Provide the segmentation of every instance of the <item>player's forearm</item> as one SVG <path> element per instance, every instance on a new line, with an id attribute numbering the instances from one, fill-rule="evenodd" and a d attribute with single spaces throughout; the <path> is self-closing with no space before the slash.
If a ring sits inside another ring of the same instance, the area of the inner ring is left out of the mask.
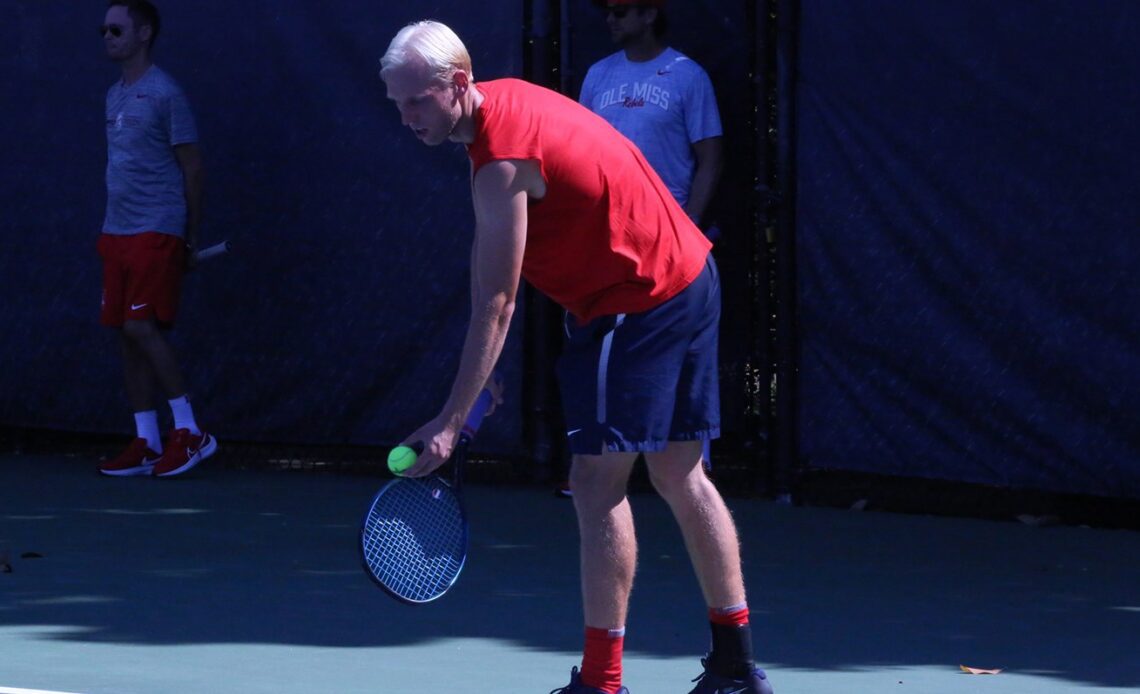
<path id="1" fill-rule="evenodd" d="M 713 196 L 720 177 L 719 165 L 715 167 L 709 164 L 699 166 L 696 170 L 685 209 L 686 213 L 699 225 L 701 225 Z"/>
<path id="2" fill-rule="evenodd" d="M 476 298 L 471 319 L 461 355 L 458 369 L 449 398 L 442 412 L 457 429 L 461 427 L 480 392 L 489 379 L 501 353 L 508 333 L 514 309 L 514 302 L 501 293 L 489 299 Z"/>
<path id="3" fill-rule="evenodd" d="M 201 219 L 204 176 L 201 169 L 184 172 L 184 193 L 187 211 L 186 232 L 185 242 L 189 245 L 196 248 Z"/>
<path id="4" fill-rule="evenodd" d="M 685 209 L 686 213 L 700 226 L 705 220 L 705 216 L 720 180 L 723 167 L 722 139 L 718 137 L 700 141 L 694 144 L 694 148 L 696 161 L 694 175 Z"/>

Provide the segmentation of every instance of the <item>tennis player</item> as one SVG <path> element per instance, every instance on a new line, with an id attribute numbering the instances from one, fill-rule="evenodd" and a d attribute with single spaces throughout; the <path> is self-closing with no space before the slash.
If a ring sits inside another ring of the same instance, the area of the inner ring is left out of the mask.
<path id="1" fill-rule="evenodd" d="M 464 143 L 471 161 L 475 235 L 471 256 L 472 314 L 451 392 L 437 417 L 406 438 L 427 444 L 409 476 L 426 475 L 447 460 L 468 412 L 492 372 L 509 329 L 521 277 L 566 308 L 566 346 L 558 367 L 572 457 L 571 480 L 579 526 L 586 643 L 580 669 L 574 667 L 565 694 L 622 692 L 622 647 L 637 550 L 626 486 L 635 458 L 644 452 L 653 486 L 666 499 L 680 527 L 708 607 L 713 642 L 694 693 L 771 693 L 765 673 L 754 665 L 737 533 L 724 501 L 700 468 L 701 440 L 718 435 L 717 333 L 720 311 L 719 278 L 705 239 L 634 145 L 596 114 L 558 93 L 513 78 L 475 83 L 468 51 L 453 31 L 441 23 L 426 21 L 408 25 L 395 36 L 381 61 L 381 77 L 405 124 L 424 144 Z"/>
<path id="2" fill-rule="evenodd" d="M 97 247 L 103 262 L 103 293 L 100 322 L 118 331 L 124 361 L 127 395 L 134 412 L 137 436 L 122 454 L 99 465 L 100 473 L 113 476 L 153 475 L 166 478 L 184 473 L 215 452 L 218 442 L 198 426 L 174 350 L 163 333 L 175 323 L 181 280 L 195 251 L 202 193 L 202 169 L 195 122 L 183 92 L 168 74 L 152 63 L 151 52 L 161 25 L 156 7 L 145 0 L 111 0 L 100 30 L 109 58 L 121 67 L 121 78 L 108 89 L 106 101 L 106 130 L 108 151 L 106 214 Z M 154 385 L 156 381 L 166 394 L 175 424 L 163 445 L 154 402 Z"/>

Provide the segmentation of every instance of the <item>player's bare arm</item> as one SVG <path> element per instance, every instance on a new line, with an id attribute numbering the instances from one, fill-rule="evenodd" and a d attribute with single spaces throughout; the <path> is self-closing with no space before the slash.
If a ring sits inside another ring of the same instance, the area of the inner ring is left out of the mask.
<path id="1" fill-rule="evenodd" d="M 534 186 L 533 177 L 537 175 L 537 166 L 531 162 L 497 161 L 485 165 L 475 175 L 472 185 L 476 227 L 471 260 L 472 314 L 451 393 L 440 414 L 408 439 L 425 441 L 425 447 L 416 464 L 406 472 L 406 477 L 427 475 L 445 462 L 449 456 L 469 410 L 490 377 L 501 352 L 513 316 L 526 238 L 526 209 L 528 193 Z"/>
<path id="2" fill-rule="evenodd" d="M 174 151 L 177 162 L 182 172 L 187 210 L 187 220 L 185 241 L 192 257 L 193 251 L 197 249 L 198 235 L 201 215 L 204 173 L 199 146 L 195 143 L 189 143 L 175 146 Z"/>
<path id="3" fill-rule="evenodd" d="M 694 175 L 685 211 L 694 222 L 700 225 L 715 192 L 723 167 L 723 137 L 718 136 L 701 140 L 692 144 L 695 161 Z"/>

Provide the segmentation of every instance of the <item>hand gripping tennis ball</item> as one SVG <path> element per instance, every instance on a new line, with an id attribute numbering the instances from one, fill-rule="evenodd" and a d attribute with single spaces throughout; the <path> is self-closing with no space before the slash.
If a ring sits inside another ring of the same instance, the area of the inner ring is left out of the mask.
<path id="1" fill-rule="evenodd" d="M 412 447 L 401 445 L 392 449 L 388 457 L 388 467 L 392 473 L 399 474 L 405 471 L 414 465 L 417 459 L 417 453 Z"/>

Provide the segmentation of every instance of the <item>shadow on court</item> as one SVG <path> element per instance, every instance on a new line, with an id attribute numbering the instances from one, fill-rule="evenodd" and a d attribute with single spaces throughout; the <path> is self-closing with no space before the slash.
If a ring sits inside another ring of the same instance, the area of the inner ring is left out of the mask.
<path id="1" fill-rule="evenodd" d="M 68 668 L 102 672 L 103 691 L 114 691 L 115 653 L 130 661 L 135 648 L 225 645 L 228 659 L 247 651 L 263 673 L 275 670 L 264 658 L 287 658 L 290 648 L 366 649 L 373 663 L 388 648 L 439 650 L 447 639 L 491 642 L 489 672 L 548 652 L 566 667 L 546 674 L 550 687 L 562 685 L 581 644 L 575 525 L 571 501 L 555 498 L 544 488 L 472 486 L 467 489 L 473 541 L 465 571 L 454 590 L 437 603 L 416 607 L 400 606 L 372 584 L 359 567 L 355 544 L 358 519 L 382 477 L 228 470 L 210 465 L 183 480 L 101 479 L 90 460 L 43 456 L 0 457 L 0 554 L 7 552 L 13 571 L 0 577 L 0 686 L 45 686 L 26 679 L 60 665 L 54 651 L 76 643 L 103 649 L 66 649 Z M 1063 527 L 1035 528 L 1009 523 L 784 507 L 767 502 L 733 499 L 729 501 L 741 530 L 758 655 L 781 693 L 810 690 L 786 686 L 792 672 L 830 673 L 831 688 L 813 684 L 811 691 L 849 692 L 844 673 L 933 668 L 949 677 L 962 664 L 1036 676 L 1061 692 L 1083 687 L 1140 688 L 1140 533 Z M 668 666 L 695 676 L 707 638 L 704 609 L 677 531 L 662 501 L 649 493 L 632 497 L 642 549 L 626 644 L 630 659 L 685 663 Z M 630 682 L 631 690 L 649 694 L 657 691 Z M 406 691 L 373 684 L 371 691 Z M 289 647 L 266 655 L 263 646 Z M 964 674 L 953 682 L 981 682 Z M 169 665 L 151 661 L 152 673 Z M 292 691 L 284 681 L 273 691 Z M 328 691 L 358 691 L 333 685 Z"/>

